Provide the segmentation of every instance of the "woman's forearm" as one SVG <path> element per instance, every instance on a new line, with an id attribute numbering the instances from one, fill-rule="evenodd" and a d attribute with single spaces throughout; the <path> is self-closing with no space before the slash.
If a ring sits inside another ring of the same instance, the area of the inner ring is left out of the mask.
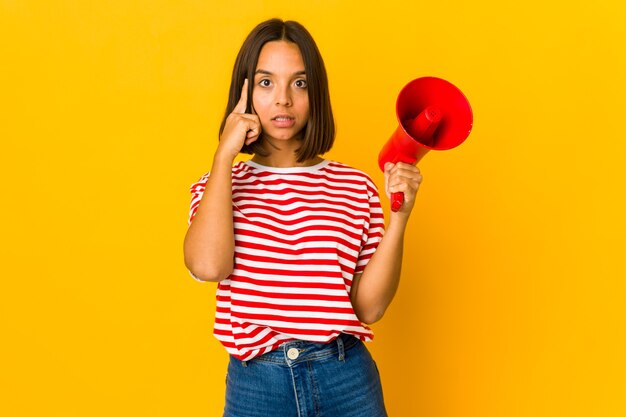
<path id="1" fill-rule="evenodd" d="M 397 192 L 403 192 L 405 201 L 399 211 L 390 213 L 390 221 L 384 236 L 365 268 L 362 275 L 354 277 L 350 296 L 355 313 L 362 322 L 370 324 L 380 320 L 393 299 L 399 284 L 403 254 L 404 236 L 409 217 L 414 206 L 416 194 L 423 179 L 418 168 L 412 165 L 400 162 L 396 164 L 388 162 L 385 166 L 385 190 L 388 197 Z"/>
<path id="2" fill-rule="evenodd" d="M 188 229 L 184 242 L 184 253 L 185 265 L 194 276 L 201 280 L 210 281 L 221 281 L 230 275 L 233 269 L 234 241 L 232 202 L 232 161 L 228 158 L 222 158 L 216 153 L 210 174 L 203 195 L 191 224 Z"/>
<path id="3" fill-rule="evenodd" d="M 358 318 L 366 324 L 371 324 L 381 319 L 394 297 L 399 284 L 403 257 L 403 243 L 407 219 L 392 219 L 376 251 L 368 263 L 360 277 L 356 277 L 353 286 L 352 303 Z"/>

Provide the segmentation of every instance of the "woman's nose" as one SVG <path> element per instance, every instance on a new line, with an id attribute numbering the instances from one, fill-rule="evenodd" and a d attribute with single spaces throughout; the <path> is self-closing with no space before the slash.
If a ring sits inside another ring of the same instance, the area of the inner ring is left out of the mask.
<path id="1" fill-rule="evenodd" d="M 287 106 L 291 105 L 291 96 L 288 87 L 280 87 L 275 90 L 276 92 L 276 96 L 275 98 L 276 104 L 280 105 Z"/>

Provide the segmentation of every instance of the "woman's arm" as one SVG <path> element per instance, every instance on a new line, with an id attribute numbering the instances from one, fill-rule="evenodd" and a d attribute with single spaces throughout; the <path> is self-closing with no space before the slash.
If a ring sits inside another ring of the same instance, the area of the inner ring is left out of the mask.
<path id="1" fill-rule="evenodd" d="M 404 236 L 409 217 L 415 202 L 415 197 L 422 179 L 419 169 L 412 165 L 400 163 L 394 165 L 389 163 L 385 167 L 385 186 L 387 195 L 396 192 L 404 192 L 404 204 L 398 212 L 391 212 L 389 224 L 381 241 L 362 273 L 354 276 L 351 292 L 351 299 L 356 315 L 363 323 L 371 324 L 381 319 L 394 297 L 399 284 L 403 254 Z"/>
<path id="2" fill-rule="evenodd" d="M 215 154 L 211 171 L 205 187 L 204 193 L 185 237 L 184 244 L 184 255 L 185 265 L 196 278 L 207 281 L 221 281 L 230 275 L 233 269 L 234 247 L 234 239 L 232 201 L 232 164 L 244 143 L 249 144 L 257 139 L 261 131 L 260 122 L 257 115 L 245 113 L 247 98 L 247 80 L 243 83 L 241 98 L 231 114 L 227 118 L 218 147 Z"/>
<path id="3" fill-rule="evenodd" d="M 234 246 L 233 216 L 232 207 L 232 161 L 227 158 L 220 158 L 216 155 L 203 195 L 193 219 L 187 231 L 184 242 L 184 254 L 185 264 L 188 269 L 196 278 L 206 281 L 221 281 L 231 273 L 233 268 Z"/>

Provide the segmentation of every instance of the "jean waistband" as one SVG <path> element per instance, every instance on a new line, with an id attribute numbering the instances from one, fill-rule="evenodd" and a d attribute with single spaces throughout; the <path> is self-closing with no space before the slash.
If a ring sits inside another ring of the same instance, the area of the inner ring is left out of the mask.
<path id="1" fill-rule="evenodd" d="M 326 343 L 313 342 L 301 340 L 294 340 L 283 343 L 277 349 L 257 357 L 247 362 L 252 362 L 256 361 L 263 362 L 269 362 L 279 364 L 284 364 L 289 366 L 300 362 L 327 358 L 330 356 L 336 356 L 338 360 L 343 361 L 345 358 L 345 352 L 359 343 L 363 343 L 357 337 L 342 332 L 338 337 L 330 342 Z"/>

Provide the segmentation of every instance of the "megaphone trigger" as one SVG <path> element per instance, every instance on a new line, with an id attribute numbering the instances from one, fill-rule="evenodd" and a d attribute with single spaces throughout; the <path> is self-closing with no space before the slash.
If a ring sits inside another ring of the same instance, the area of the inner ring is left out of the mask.
<path id="1" fill-rule="evenodd" d="M 404 193 L 402 192 L 395 192 L 397 193 L 392 193 L 391 198 L 391 210 L 395 212 L 399 211 L 401 208 L 404 202 Z"/>

